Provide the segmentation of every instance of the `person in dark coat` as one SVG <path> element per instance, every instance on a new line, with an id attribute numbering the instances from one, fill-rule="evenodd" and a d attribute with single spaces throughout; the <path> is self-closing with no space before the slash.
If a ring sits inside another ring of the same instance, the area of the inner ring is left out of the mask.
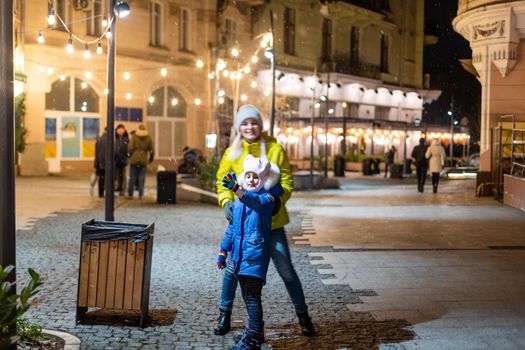
<path id="1" fill-rule="evenodd" d="M 392 146 L 390 150 L 387 152 L 386 157 L 385 168 L 385 172 L 384 177 L 387 177 L 388 172 L 389 168 L 391 171 L 395 156 L 397 150 L 395 146 Z"/>
<path id="2" fill-rule="evenodd" d="M 150 135 L 143 124 L 140 124 L 129 144 L 130 164 L 130 179 L 128 185 L 128 197 L 132 199 L 133 195 L 134 185 L 138 177 L 139 187 L 139 199 L 142 199 L 144 192 L 145 180 L 148 164 L 152 162 L 154 158 L 154 148 L 152 139 Z"/>
<path id="3" fill-rule="evenodd" d="M 105 183 L 105 164 L 106 154 L 107 134 L 105 129 L 103 134 L 98 137 L 95 144 L 95 157 L 94 166 L 96 173 L 98 177 L 98 193 L 100 198 L 104 197 Z"/>
<path id="4" fill-rule="evenodd" d="M 266 276 L 269 264 L 271 251 L 270 239 L 271 223 L 277 197 L 283 194 L 283 190 L 279 182 L 280 176 L 280 171 L 277 165 L 270 163 L 266 157 L 258 158 L 248 155 L 244 161 L 244 172 L 240 174 L 238 182 L 233 172 L 227 173 L 222 179 L 222 185 L 232 191 L 237 196 L 232 205 L 232 222 L 228 225 L 217 261 L 218 268 L 223 270 L 226 266 L 226 260 L 229 252 L 232 266 L 241 286 L 242 294 L 248 314 L 248 321 L 244 332 L 237 344 L 229 349 L 234 350 L 248 349 L 259 350 L 264 340 L 264 327 L 261 297 L 262 288 L 266 281 Z"/>
<path id="5" fill-rule="evenodd" d="M 426 156 L 427 147 L 425 138 L 420 138 L 418 146 L 414 147 L 411 156 L 414 160 L 416 165 L 416 170 L 418 185 L 418 193 L 424 193 L 424 188 L 427 172 L 428 166 L 428 162 Z"/>
<path id="6" fill-rule="evenodd" d="M 120 195 L 124 195 L 124 179 L 129 156 L 128 151 L 129 137 L 127 132 L 123 124 L 119 124 L 116 129 L 115 134 L 115 176 L 117 180 L 117 190 Z"/>

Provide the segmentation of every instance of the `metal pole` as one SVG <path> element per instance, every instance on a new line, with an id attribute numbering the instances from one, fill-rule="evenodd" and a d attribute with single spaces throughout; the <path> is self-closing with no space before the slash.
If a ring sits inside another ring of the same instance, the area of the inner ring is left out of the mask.
<path id="1" fill-rule="evenodd" d="M 328 121 L 329 115 L 328 111 L 329 107 L 329 96 L 330 80 L 330 76 L 331 64 L 329 67 L 327 78 L 327 88 L 325 106 L 323 110 L 324 110 L 325 116 L 325 162 L 324 173 L 324 177 L 327 178 L 328 172 Z"/>
<path id="2" fill-rule="evenodd" d="M 276 75 L 275 77 L 276 63 L 276 55 L 274 42 L 274 29 L 273 12 L 274 11 L 270 10 L 270 21 L 272 40 L 271 38 L 272 50 L 271 68 L 272 72 L 272 95 L 271 108 L 270 131 L 270 136 L 274 136 L 275 114 L 275 94 L 276 96 L 275 87 L 275 83 Z"/>
<path id="3" fill-rule="evenodd" d="M 14 111 L 14 65 L 13 55 L 14 51 L 13 32 L 13 22 L 14 18 L 13 1 L 7 0 L 2 0 L 0 7 L 0 36 L 1 44 L 0 67 L 0 168 L 2 173 L 0 177 L 0 265 L 4 267 L 10 265 L 16 266 L 16 252 L 15 235 L 16 231 L 15 214 L 15 158 L 14 154 L 15 134 L 14 128 L 15 124 Z M 14 268 L 8 278 L 8 282 L 15 282 L 16 276 Z M 9 331 L 9 335 L 14 336 L 16 332 L 16 327 L 12 327 Z M 13 286 L 8 293 L 15 293 L 17 287 Z M 16 342 L 8 348 L 16 350 Z"/>
<path id="4" fill-rule="evenodd" d="M 403 144 L 403 177 L 406 177 L 407 173 L 408 175 L 407 168 L 407 147 L 408 129 L 406 128 L 404 129 Z"/>
<path id="5" fill-rule="evenodd" d="M 115 105 L 115 70 L 116 48 L 116 39 L 117 35 L 116 30 L 116 24 L 117 16 L 112 13 L 116 2 L 115 0 L 109 0 L 109 13 L 114 16 L 110 26 L 111 34 L 108 44 L 108 67 L 107 86 L 108 90 L 107 103 L 107 128 L 106 135 L 107 139 L 106 146 L 105 173 L 105 221 L 114 221 L 114 142 L 115 134 L 114 127 Z"/>
<path id="6" fill-rule="evenodd" d="M 451 119 L 450 130 L 451 136 L 449 148 L 450 165 L 452 166 L 453 162 L 453 150 L 454 142 L 453 138 L 454 134 L 454 99 L 452 95 L 451 102 L 451 113 L 450 117 Z"/>
<path id="7" fill-rule="evenodd" d="M 311 126 L 311 131 L 310 154 L 310 189 L 313 190 L 314 186 L 313 172 L 314 166 L 314 148 L 315 126 L 315 106 L 316 92 L 316 88 L 317 80 L 316 82 L 317 67 L 315 68 L 313 78 L 314 76 L 314 85 L 312 89 L 312 103 Z"/>

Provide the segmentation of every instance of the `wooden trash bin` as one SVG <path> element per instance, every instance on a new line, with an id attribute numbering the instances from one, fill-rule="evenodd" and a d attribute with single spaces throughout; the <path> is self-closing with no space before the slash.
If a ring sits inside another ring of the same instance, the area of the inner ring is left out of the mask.
<path id="1" fill-rule="evenodd" d="M 146 225 L 96 221 L 92 219 L 82 225 L 80 260 L 77 302 L 76 322 L 80 323 L 90 307 L 117 310 L 135 310 L 140 311 L 140 327 L 144 327 L 148 315 L 154 224 Z"/>

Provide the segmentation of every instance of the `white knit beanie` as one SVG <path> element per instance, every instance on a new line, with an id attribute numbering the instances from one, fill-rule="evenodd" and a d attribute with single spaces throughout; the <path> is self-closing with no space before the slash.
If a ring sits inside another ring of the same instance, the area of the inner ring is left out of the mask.
<path id="1" fill-rule="evenodd" d="M 243 172 L 241 177 L 242 179 L 242 184 L 244 184 L 244 177 L 247 172 L 252 172 L 258 175 L 259 179 L 259 185 L 255 188 L 249 190 L 256 192 L 262 188 L 266 182 L 271 166 L 268 158 L 264 157 L 256 158 L 249 154 L 246 157 L 243 164 Z"/>
<path id="2" fill-rule="evenodd" d="M 262 119 L 260 113 L 254 106 L 249 104 L 244 104 L 246 105 L 241 106 L 237 113 L 235 123 L 235 127 L 238 132 L 239 132 L 240 126 L 244 120 L 249 119 L 254 119 L 261 127 L 262 129 L 263 125 Z"/>

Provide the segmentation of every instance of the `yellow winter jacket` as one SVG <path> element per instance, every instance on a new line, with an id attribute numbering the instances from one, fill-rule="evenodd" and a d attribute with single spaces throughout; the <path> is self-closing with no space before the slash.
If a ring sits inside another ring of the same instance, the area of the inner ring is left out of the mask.
<path id="1" fill-rule="evenodd" d="M 275 138 L 263 135 L 266 140 L 266 155 L 270 161 L 276 164 L 279 168 L 281 173 L 280 178 L 280 183 L 284 190 L 284 194 L 280 197 L 281 201 L 281 207 L 277 215 L 272 217 L 272 230 L 284 227 L 289 221 L 289 219 L 285 204 L 290 197 L 293 190 L 293 176 L 287 155 L 281 145 L 277 143 Z M 221 185 L 221 181 L 222 177 L 229 172 L 233 171 L 237 176 L 243 172 L 243 163 L 246 156 L 250 154 L 256 157 L 260 157 L 260 142 L 255 142 L 250 144 L 243 140 L 242 143 L 243 151 L 241 156 L 234 160 L 230 159 L 229 155 L 231 151 L 231 147 L 226 149 L 220 162 L 216 178 L 216 185 L 218 196 L 218 200 L 220 207 L 224 207 L 225 203 L 234 200 L 234 194 L 229 190 Z"/>

